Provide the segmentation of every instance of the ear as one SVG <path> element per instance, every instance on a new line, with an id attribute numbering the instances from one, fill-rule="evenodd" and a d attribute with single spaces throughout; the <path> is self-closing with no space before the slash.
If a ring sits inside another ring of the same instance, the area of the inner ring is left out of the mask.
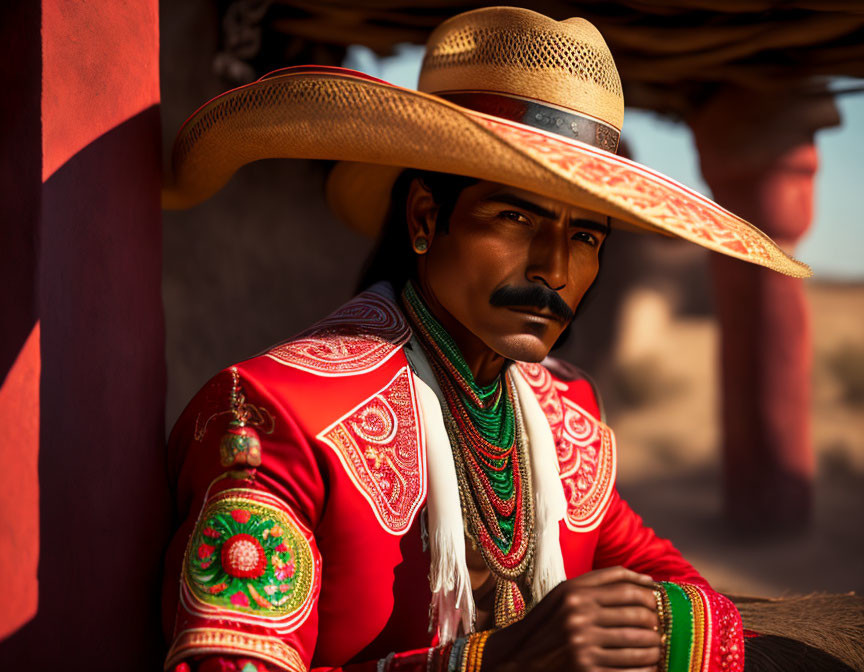
<path id="1" fill-rule="evenodd" d="M 421 235 L 427 239 L 427 244 L 431 246 L 436 230 L 436 220 L 439 207 L 429 189 L 419 178 L 415 178 L 410 184 L 406 201 L 406 220 L 408 227 L 409 238 L 412 242 Z"/>

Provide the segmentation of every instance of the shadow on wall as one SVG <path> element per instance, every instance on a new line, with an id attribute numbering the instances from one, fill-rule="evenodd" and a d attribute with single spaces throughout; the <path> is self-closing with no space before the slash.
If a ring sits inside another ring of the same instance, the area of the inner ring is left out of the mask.
<path id="1" fill-rule="evenodd" d="M 159 287 L 161 256 L 158 202 L 158 107 L 151 107 L 94 141 L 55 172 L 42 188 L 39 277 L 39 318 L 41 322 L 41 376 L 39 470 L 39 603 L 37 617 L 0 644 L 2 661 L 24 661 L 32 669 L 59 669 L 86 665 L 94 668 L 155 669 L 161 666 L 163 647 L 159 625 L 159 588 L 162 558 L 168 530 L 168 495 L 164 472 L 163 418 L 164 364 L 162 311 Z M 82 627 L 95 634 L 96 638 L 86 636 Z"/>
<path id="2" fill-rule="evenodd" d="M 4 196 L 2 222 L 0 226 L 0 284 L 4 289 L 0 294 L 0 424 L 8 428 L 2 444 L 4 468 L 0 473 L 0 527 L 3 531 L 0 565 L 5 587 L 3 605 L 0 609 L 0 639 L 32 619 L 38 607 L 38 496 L 39 340 L 37 294 L 38 233 L 42 187 L 41 140 L 41 92 L 38 79 L 32 76 L 41 69 L 41 41 L 37 39 L 41 26 L 41 9 L 38 3 L 6 3 L 0 6 L 0 51 L 5 62 L 15 62 L 15 67 L 0 68 L 0 87 L 15 104 L 0 105 L 0 190 Z"/>

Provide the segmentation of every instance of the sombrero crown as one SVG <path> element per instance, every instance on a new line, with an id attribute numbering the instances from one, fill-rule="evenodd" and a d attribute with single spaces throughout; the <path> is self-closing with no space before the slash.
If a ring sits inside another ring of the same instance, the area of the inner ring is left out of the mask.
<path id="1" fill-rule="evenodd" d="M 189 207 L 215 194 L 243 164 L 266 158 L 340 159 L 328 182 L 328 196 L 335 212 L 352 227 L 374 236 L 385 218 L 393 182 L 404 168 L 413 168 L 458 174 L 509 184 L 570 204 L 589 208 L 637 228 L 684 238 L 709 249 L 795 276 L 810 276 L 809 268 L 788 256 L 762 232 L 705 197 L 652 170 L 614 154 L 620 135 L 624 106 L 620 80 L 610 52 L 601 35 L 589 22 L 576 18 L 559 22 L 529 10 L 514 8 L 489 8 L 466 12 L 443 23 L 430 37 L 417 91 L 401 88 L 348 69 L 310 66 L 279 70 L 249 85 L 222 94 L 199 109 L 183 126 L 175 142 L 173 158 L 175 181 L 162 195 L 165 207 Z"/>
<path id="2" fill-rule="evenodd" d="M 418 87 L 422 91 L 440 96 L 467 107 L 524 123 L 614 151 L 617 147 L 624 111 L 621 82 L 610 51 L 597 29 L 584 19 L 574 18 L 558 22 L 530 10 L 509 9 L 478 10 L 460 15 L 444 23 L 430 36 Z"/>

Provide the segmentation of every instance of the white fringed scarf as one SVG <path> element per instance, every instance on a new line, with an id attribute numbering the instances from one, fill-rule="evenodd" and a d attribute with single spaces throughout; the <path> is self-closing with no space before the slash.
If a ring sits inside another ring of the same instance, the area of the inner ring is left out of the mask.
<path id="1" fill-rule="evenodd" d="M 431 558 L 429 578 L 432 594 L 431 615 L 436 618 L 440 644 L 448 643 L 458 636 L 460 623 L 464 634 L 473 632 L 476 612 L 466 560 L 464 527 L 455 466 L 438 396 L 425 382 L 415 375 L 415 383 L 426 442 L 428 470 L 428 494 L 427 498 L 428 536 Z M 559 523 L 566 514 L 566 502 L 559 477 L 555 444 L 547 419 L 530 387 L 514 364 L 509 370 L 523 418 L 530 461 L 535 512 L 535 552 L 532 594 L 535 603 L 566 578 L 559 540 Z M 412 360 L 420 354 L 416 348 Z"/>

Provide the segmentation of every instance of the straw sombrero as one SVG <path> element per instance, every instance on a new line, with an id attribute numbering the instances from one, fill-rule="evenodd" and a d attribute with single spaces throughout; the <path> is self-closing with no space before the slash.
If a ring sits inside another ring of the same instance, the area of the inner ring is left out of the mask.
<path id="1" fill-rule="evenodd" d="M 590 208 L 632 227 L 686 239 L 709 249 L 799 278 L 811 275 L 810 268 L 787 255 L 760 230 L 700 194 L 635 162 L 616 156 L 624 109 L 620 78 L 607 45 L 593 25 L 578 17 L 559 22 L 529 10 L 501 6 L 463 13 L 441 24 L 430 36 L 417 92 L 354 71 L 324 66 L 304 66 L 278 70 L 253 83 L 222 94 L 198 109 L 180 129 L 173 150 L 174 182 L 162 192 L 165 208 L 188 208 L 214 195 L 241 166 L 263 158 L 290 158 L 339 160 L 328 181 L 328 198 L 337 215 L 360 232 L 375 236 L 386 216 L 393 182 L 404 167 L 452 173 L 513 185 L 570 204 Z"/>

